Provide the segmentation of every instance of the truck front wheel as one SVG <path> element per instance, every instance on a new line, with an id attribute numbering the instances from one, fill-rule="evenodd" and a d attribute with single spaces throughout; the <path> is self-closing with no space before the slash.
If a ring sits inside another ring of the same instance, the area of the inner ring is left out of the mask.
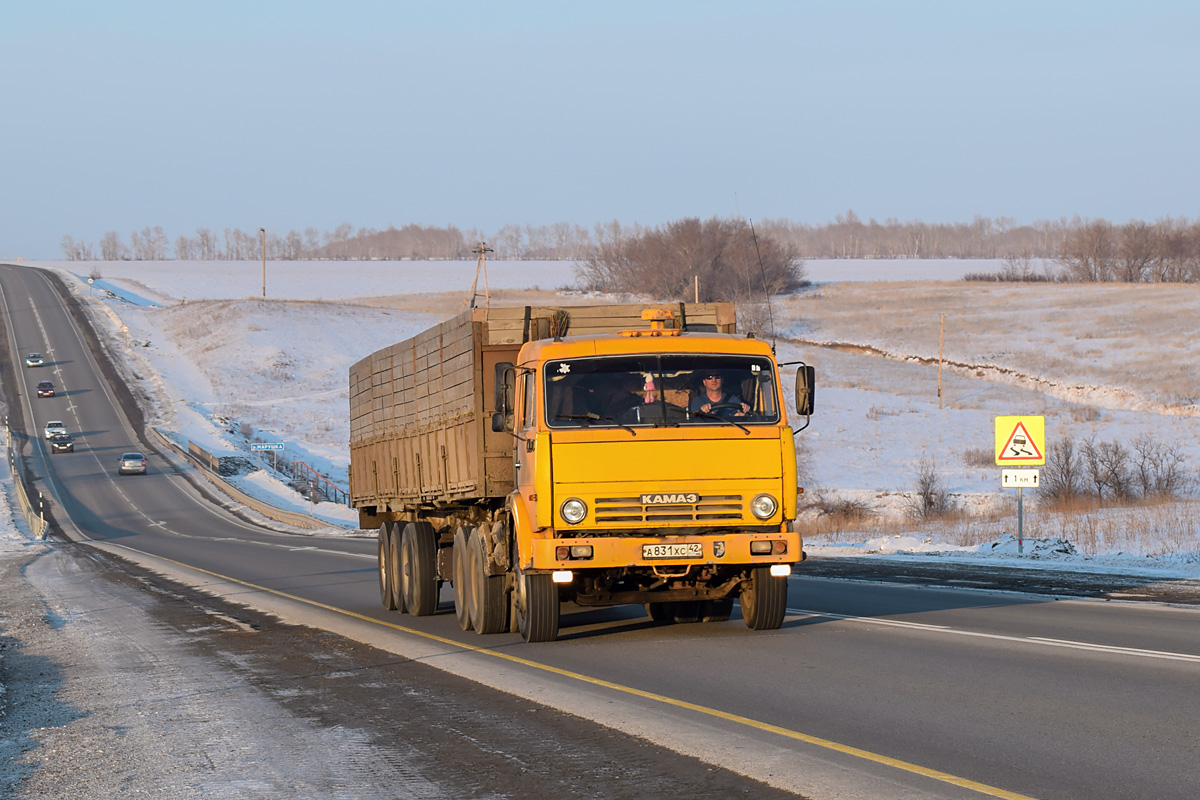
<path id="1" fill-rule="evenodd" d="M 434 530 L 428 522 L 420 521 L 406 524 L 401 535 L 400 572 L 403 600 L 408 612 L 414 616 L 427 616 L 436 613 L 438 603 L 437 548 Z"/>
<path id="2" fill-rule="evenodd" d="M 747 626 L 753 630 L 773 630 L 780 628 L 786 612 L 787 584 L 787 576 L 771 576 L 768 567 L 756 567 L 751 570 L 749 586 L 742 589 L 740 600 L 742 615 Z"/>
<path id="3" fill-rule="evenodd" d="M 525 642 L 543 642 L 555 640 L 558 632 L 560 607 L 557 587 L 549 574 L 531 574 L 518 570 L 516 574 L 515 605 L 519 630 Z"/>

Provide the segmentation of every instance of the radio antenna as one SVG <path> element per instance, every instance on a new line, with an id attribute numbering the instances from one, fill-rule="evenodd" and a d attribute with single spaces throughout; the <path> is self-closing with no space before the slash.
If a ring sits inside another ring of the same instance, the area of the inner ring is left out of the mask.
<path id="1" fill-rule="evenodd" d="M 763 290 L 766 297 L 771 331 L 772 345 L 772 352 L 775 352 L 776 342 L 776 329 L 773 316 L 773 309 L 770 292 L 768 290 L 767 281 L 759 244 L 752 219 L 748 219 L 760 269 Z"/>

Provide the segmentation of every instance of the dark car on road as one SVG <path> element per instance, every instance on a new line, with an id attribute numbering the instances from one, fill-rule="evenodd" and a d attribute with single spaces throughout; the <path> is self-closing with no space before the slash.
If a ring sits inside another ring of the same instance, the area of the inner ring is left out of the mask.
<path id="1" fill-rule="evenodd" d="M 50 381 L 41 381 L 37 384 L 36 391 L 38 397 L 55 397 L 55 389 L 53 383 Z"/>
<path id="2" fill-rule="evenodd" d="M 146 461 L 143 453 L 130 451 L 122 454 L 119 463 L 118 472 L 120 475 L 133 474 L 145 474 L 146 470 Z"/>
<path id="3" fill-rule="evenodd" d="M 50 438 L 51 453 L 68 452 L 74 452 L 74 445 L 72 437 L 68 434 L 56 434 Z"/>

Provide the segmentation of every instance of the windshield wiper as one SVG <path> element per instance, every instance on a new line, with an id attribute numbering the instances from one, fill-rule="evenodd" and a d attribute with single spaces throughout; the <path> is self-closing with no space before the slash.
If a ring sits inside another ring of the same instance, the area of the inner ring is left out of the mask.
<path id="1" fill-rule="evenodd" d="M 590 411 L 585 414 L 559 414 L 555 415 L 555 419 L 591 421 L 602 421 L 609 422 L 622 428 L 629 431 L 632 436 L 636 436 L 636 431 L 631 427 L 611 417 L 601 416 Z"/>
<path id="2" fill-rule="evenodd" d="M 717 420 L 736 426 L 748 435 L 751 433 L 750 429 L 731 419 L 707 412 L 696 410 L 691 410 L 687 413 L 694 415 Z"/>

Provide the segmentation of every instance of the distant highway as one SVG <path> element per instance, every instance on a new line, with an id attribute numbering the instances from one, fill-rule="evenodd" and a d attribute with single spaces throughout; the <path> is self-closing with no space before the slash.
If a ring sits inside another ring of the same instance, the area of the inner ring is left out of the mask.
<path id="1" fill-rule="evenodd" d="M 378 601 L 373 540 L 288 535 L 257 527 L 207 500 L 173 462 L 156 453 L 129 419 L 128 398 L 105 379 L 102 364 L 44 271 L 0 265 L 4 337 L 3 386 L 9 408 L 18 407 L 28 440 L 24 447 L 64 533 L 229 597 L 414 658 L 645 737 L 654 742 L 811 797 L 1193 798 L 1200 783 L 1200 614 L 1196 609 L 806 578 L 801 565 L 789 585 L 789 616 L 778 632 L 751 632 L 737 618 L 727 623 L 656 626 L 637 608 L 564 611 L 559 642 L 526 646 L 515 633 L 483 637 L 460 631 L 446 598 L 438 615 L 419 619 L 384 611 Z M 49 418 L 63 419 L 76 438 L 76 453 L 51 455 L 38 432 Z M 130 448 L 148 453 L 149 475 L 117 477 L 116 458 Z M 39 399 L 32 389 L 42 379 L 54 380 L 59 396 Z M 36 351 L 47 357 L 44 368 L 23 368 L 24 354 Z"/>

